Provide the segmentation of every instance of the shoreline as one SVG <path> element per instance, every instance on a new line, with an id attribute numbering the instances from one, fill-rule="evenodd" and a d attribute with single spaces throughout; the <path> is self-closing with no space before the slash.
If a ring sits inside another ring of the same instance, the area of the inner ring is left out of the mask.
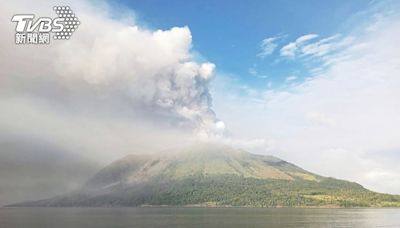
<path id="1" fill-rule="evenodd" d="M 207 209 L 205 208 L 226 209 L 230 208 L 234 209 L 238 208 L 259 209 L 400 209 L 400 207 L 351 207 L 329 206 L 308 206 L 290 207 L 286 206 L 266 207 L 242 206 L 233 206 L 227 205 L 217 206 L 195 205 L 151 205 L 129 206 L 11 206 L 3 205 L 5 206 L 0 206 L 0 210 L 2 208 L 83 208 L 93 208 L 102 209 L 102 208 L 106 209 L 131 208 L 202 208 Z"/>

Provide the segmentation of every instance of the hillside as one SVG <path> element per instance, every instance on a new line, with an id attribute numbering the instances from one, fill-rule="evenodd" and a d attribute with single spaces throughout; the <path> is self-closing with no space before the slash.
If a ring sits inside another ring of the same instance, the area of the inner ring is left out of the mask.
<path id="1" fill-rule="evenodd" d="M 163 155 L 130 155 L 109 165 L 101 170 L 78 191 L 48 199 L 17 204 L 12 206 L 139 206 L 152 205 L 237 206 L 272 207 L 285 206 L 300 207 L 307 206 L 338 207 L 353 207 L 357 206 L 372 207 L 400 206 L 400 196 L 376 193 L 368 190 L 356 183 L 324 177 L 306 171 L 292 164 L 275 157 L 258 155 L 220 145 L 201 144 L 177 151 L 161 153 Z"/>

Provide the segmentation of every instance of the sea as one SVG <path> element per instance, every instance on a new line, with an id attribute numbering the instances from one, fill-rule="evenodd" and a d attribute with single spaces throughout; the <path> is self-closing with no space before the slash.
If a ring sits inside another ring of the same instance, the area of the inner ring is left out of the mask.
<path id="1" fill-rule="evenodd" d="M 24 208 L 18 208 L 2 207 L 0 211 L 0 228 L 117 228 L 150 227 L 216 227 L 220 228 L 264 227 L 270 228 L 281 227 L 311 228 L 316 227 L 348 227 L 354 228 L 387 227 L 400 228 L 400 209 L 370 209 L 358 208 L 350 209 L 284 208 L 219 208 L 163 207 L 117 208 L 36 208 L 32 207 Z"/>

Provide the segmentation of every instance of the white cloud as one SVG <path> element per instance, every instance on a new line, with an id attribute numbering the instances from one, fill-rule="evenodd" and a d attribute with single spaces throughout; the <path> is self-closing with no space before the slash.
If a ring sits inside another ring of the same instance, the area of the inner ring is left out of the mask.
<path id="1" fill-rule="evenodd" d="M 296 55 L 299 48 L 305 43 L 310 40 L 317 38 L 319 36 L 316 34 L 306 34 L 308 35 L 304 35 L 297 38 L 295 42 L 291 42 L 283 47 L 282 47 L 280 51 L 280 55 L 286 57 L 290 58 L 294 58 Z"/>
<path id="2" fill-rule="evenodd" d="M 400 146 L 398 138 L 400 134 L 400 92 L 399 88 L 400 84 L 400 52 L 395 48 L 400 38 L 399 21 L 398 17 L 385 20 L 380 28 L 371 33 L 367 31 L 352 35 L 351 45 L 344 45 L 338 53 L 321 58 L 321 67 L 328 67 L 320 73 L 302 83 L 293 85 L 285 91 L 279 90 L 266 90 L 263 96 L 256 93 L 253 97 L 234 96 L 226 97 L 222 91 L 214 93 L 215 109 L 229 127 L 234 137 L 261 138 L 275 142 L 273 154 L 295 163 L 308 170 L 327 176 L 356 181 L 373 190 L 383 192 L 400 193 L 400 168 L 398 167 Z M 327 43 L 337 41 L 332 38 L 320 42 Z M 343 43 L 346 38 L 338 40 Z M 245 117 L 243 121 L 236 120 Z"/>
<path id="3" fill-rule="evenodd" d="M 0 138 L 1 148 L 0 161 L 5 161 L 9 167 L 8 171 L 13 178 L 5 179 L 6 175 L 2 175 L 0 190 L 0 204 L 31 199 L 50 197 L 58 191 L 68 191 L 79 183 L 93 174 L 95 167 L 85 167 L 93 163 L 101 167 L 128 154 L 137 153 L 155 153 L 177 145 L 183 146 L 194 142 L 199 136 L 208 137 L 224 135 L 224 123 L 217 119 L 212 107 L 212 99 L 209 89 L 209 83 L 213 79 L 215 65 L 206 61 L 200 61 L 193 52 L 191 32 L 188 27 L 175 27 L 164 30 L 152 30 L 140 25 L 135 19 L 134 13 L 121 8 L 116 12 L 108 6 L 106 1 L 63 1 L 61 5 L 69 5 L 82 23 L 69 40 L 51 41 L 50 45 L 15 45 L 15 25 L 10 20 L 14 14 L 23 13 L 54 17 L 54 2 L 21 0 L 9 2 L 0 1 Z M 64 175 L 62 166 L 56 173 L 51 173 L 60 164 L 64 164 L 71 169 L 77 168 L 72 175 Z M 16 145 L 26 149 L 29 153 L 19 148 L 8 152 L 7 144 Z M 42 149 L 37 144 L 49 149 L 48 156 L 35 152 Z M 33 162 L 34 169 L 24 169 Z M 43 167 L 38 167 L 38 162 L 43 163 Z M 73 163 L 65 163 L 74 158 Z"/>
<path id="4" fill-rule="evenodd" d="M 297 47 L 296 43 L 292 42 L 291 42 L 280 49 L 280 55 L 285 57 L 294 58 L 296 53 Z"/>
<path id="5" fill-rule="evenodd" d="M 272 54 L 277 47 L 278 46 L 277 41 L 278 41 L 284 37 L 285 36 L 277 36 L 273 37 L 266 38 L 261 42 L 260 47 L 261 51 L 257 55 L 257 57 L 263 58 L 267 56 Z"/>
<path id="6" fill-rule="evenodd" d="M 326 62 L 327 58 L 333 58 L 336 53 L 341 51 L 343 49 L 353 44 L 354 39 L 350 36 L 346 37 L 341 37 L 341 35 L 338 34 L 331 36 L 306 45 L 302 46 L 298 54 L 302 57 L 318 58 L 321 60 Z"/>
<path id="7" fill-rule="evenodd" d="M 119 12 L 117 16 L 106 2 L 98 1 L 95 6 L 89 1 L 68 1 L 62 3 L 70 6 L 81 20 L 81 24 L 69 40 L 61 41 L 53 41 L 48 45 L 35 45 L 19 46 L 14 44 L 14 25 L 10 20 L 13 14 L 30 12 L 43 16 L 54 16 L 53 7 L 54 3 L 48 2 L 13 1 L 6 3 L 0 2 L 0 20 L 7 23 L 0 23 L 0 61 L 0 131 L 2 136 L 18 140 L 24 138 L 51 144 L 65 151 L 105 164 L 126 154 L 154 152 L 178 145 L 189 144 L 198 138 L 223 136 L 225 132 L 225 124 L 217 118 L 212 108 L 212 99 L 209 89 L 209 84 L 214 77 L 215 64 L 205 61 L 200 61 L 192 51 L 192 37 L 189 27 L 175 27 L 164 30 L 151 30 L 139 25 L 134 19 L 134 12 Z"/>
<path id="8" fill-rule="evenodd" d="M 286 82 L 290 82 L 296 80 L 297 78 L 297 76 L 291 75 L 292 76 L 288 76 L 285 80 Z"/>
<path id="9" fill-rule="evenodd" d="M 316 34 L 308 34 L 310 35 L 305 35 L 298 38 L 293 42 L 289 43 L 280 49 L 280 56 L 292 59 L 299 57 L 301 61 L 305 62 L 309 62 L 311 60 L 325 63 L 326 64 L 328 63 L 327 58 L 334 58 L 336 53 L 347 47 L 353 44 L 354 39 L 350 36 L 343 37 L 339 34 L 320 39 L 313 42 L 308 41 L 315 39 L 320 36 Z"/>
<path id="10" fill-rule="evenodd" d="M 307 41 L 314 39 L 318 37 L 318 34 L 309 34 L 301 36 L 296 39 L 296 44 L 301 44 Z"/>
<path id="11" fill-rule="evenodd" d="M 196 133 L 211 135 L 222 133 L 215 130 L 215 124 L 219 121 L 211 108 L 212 100 L 209 90 L 209 83 L 213 79 L 215 65 L 211 63 L 198 61 L 192 53 L 192 36 L 188 27 L 176 27 L 166 30 L 152 30 L 139 26 L 131 17 L 122 16 L 133 12 L 122 13 L 118 16 L 112 15 L 112 11 L 105 2 L 100 2 L 95 6 L 87 1 L 71 1 L 68 3 L 83 22 L 69 41 L 53 41 L 50 45 L 43 47 L 22 47 L 12 44 L 14 34 L 12 22 L 1 25 L 2 36 L 0 45 L 2 50 L 0 68 L 4 69 L 0 75 L 4 81 L 0 86 L 1 90 L 7 91 L 14 96 L 19 96 L 27 83 L 32 82 L 28 89 L 31 96 L 39 96 L 44 93 L 66 93 L 58 95 L 61 100 L 75 97 L 71 103 L 79 103 L 84 100 L 107 99 L 113 102 L 125 102 L 136 112 L 148 113 L 156 118 L 170 119 L 184 129 L 191 129 Z M 20 12 L 29 12 L 27 1 L 19 1 L 8 4 L 2 4 L 2 13 L 1 20 L 8 21 L 12 14 Z M 35 8 L 43 16 L 52 15 L 52 2 Z M 60 87 L 61 91 L 52 91 L 47 87 L 53 83 Z M 41 96 L 45 101 L 48 97 Z M 51 99 L 58 99 L 56 95 Z M 0 99 L 6 99 L 3 95 Z"/>
<path id="12" fill-rule="evenodd" d="M 318 42 L 316 43 L 310 44 L 303 47 L 302 50 L 301 50 L 304 55 L 310 55 L 321 56 L 326 54 L 331 50 L 332 46 L 332 44 L 328 43 L 322 43 Z"/>

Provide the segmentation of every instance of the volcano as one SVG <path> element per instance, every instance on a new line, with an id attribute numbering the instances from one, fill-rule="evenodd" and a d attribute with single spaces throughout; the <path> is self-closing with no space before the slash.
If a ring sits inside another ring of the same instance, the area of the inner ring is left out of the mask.
<path id="1" fill-rule="evenodd" d="M 322 176 L 307 171 L 293 164 L 272 156 L 257 155 L 238 149 L 223 145 L 209 144 L 196 144 L 196 145 L 155 155 L 130 155 L 114 162 L 102 169 L 90 179 L 79 190 L 47 199 L 15 204 L 13 206 L 104 207 L 133 206 L 217 206 L 221 207 L 236 206 L 261 207 L 387 207 L 400 206 L 400 196 L 373 192 L 356 183 Z"/>

